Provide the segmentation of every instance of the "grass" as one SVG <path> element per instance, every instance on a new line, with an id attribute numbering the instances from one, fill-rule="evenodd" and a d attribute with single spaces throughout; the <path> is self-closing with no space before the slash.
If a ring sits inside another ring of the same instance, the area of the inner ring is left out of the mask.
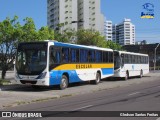
<path id="1" fill-rule="evenodd" d="M 0 79 L 0 85 L 7 85 L 11 82 L 8 80 L 4 79 Z"/>

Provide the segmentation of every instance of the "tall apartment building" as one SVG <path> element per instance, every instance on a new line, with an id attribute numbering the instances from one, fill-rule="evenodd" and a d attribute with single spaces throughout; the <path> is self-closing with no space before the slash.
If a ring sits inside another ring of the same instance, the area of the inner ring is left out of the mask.
<path id="1" fill-rule="evenodd" d="M 112 34 L 113 33 L 112 28 L 112 21 L 106 21 L 105 24 L 105 31 L 104 29 L 105 33 L 105 35 L 107 42 L 108 40 L 112 41 L 113 38 L 111 37 L 113 37 Z"/>
<path id="2" fill-rule="evenodd" d="M 77 31 L 77 25 L 72 23 L 72 21 L 77 21 L 77 0 L 47 0 L 47 23 L 49 27 L 55 29 L 59 27 L 58 25 L 63 24 L 63 27 L 61 27 L 62 31 L 64 29 L 76 29 Z"/>
<path id="3" fill-rule="evenodd" d="M 76 30 L 81 28 L 88 29 L 94 29 L 100 31 L 102 34 L 104 30 L 104 18 L 100 11 L 100 0 L 47 0 L 47 23 L 50 28 L 56 29 L 58 26 L 58 24 L 63 24 L 64 26 L 60 28 L 63 29 L 69 29 Z"/>
<path id="4" fill-rule="evenodd" d="M 132 24 L 130 19 L 123 19 L 125 20 L 121 23 L 117 24 L 114 24 L 113 26 L 112 21 L 106 21 L 105 26 L 105 32 L 106 40 L 112 40 L 112 41 L 120 44 L 121 45 L 134 45 L 135 43 L 135 25 Z"/>
<path id="5" fill-rule="evenodd" d="M 113 26 L 112 28 L 114 28 L 113 34 L 111 34 L 115 37 L 113 37 L 113 41 L 120 44 L 121 45 L 134 45 L 135 43 L 135 25 L 132 24 L 130 19 L 123 19 L 125 20 L 121 23 Z"/>
<path id="6" fill-rule="evenodd" d="M 113 26 L 112 24 L 112 41 L 117 42 L 115 43 L 120 43 L 117 41 L 116 34 L 116 25 L 118 24 L 114 24 Z"/>

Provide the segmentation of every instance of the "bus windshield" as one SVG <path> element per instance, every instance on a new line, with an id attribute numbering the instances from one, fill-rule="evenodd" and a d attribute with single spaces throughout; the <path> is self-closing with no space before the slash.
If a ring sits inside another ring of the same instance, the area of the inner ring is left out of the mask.
<path id="1" fill-rule="evenodd" d="M 18 74 L 25 75 L 37 75 L 44 71 L 45 67 L 46 69 L 47 61 L 47 44 L 45 43 L 35 43 L 37 44 L 31 43 L 28 43 L 24 44 L 19 44 L 17 52 L 16 61 L 16 69 L 18 73 Z"/>
<path id="2" fill-rule="evenodd" d="M 119 53 L 120 52 L 114 51 L 114 70 L 116 70 L 120 68 L 121 64 L 121 59 Z"/>

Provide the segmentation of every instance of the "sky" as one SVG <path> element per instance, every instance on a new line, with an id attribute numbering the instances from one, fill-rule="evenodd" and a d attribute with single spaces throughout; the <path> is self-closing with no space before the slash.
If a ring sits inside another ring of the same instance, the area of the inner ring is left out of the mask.
<path id="1" fill-rule="evenodd" d="M 125 18 L 131 19 L 131 22 L 135 25 L 136 31 L 136 41 L 140 41 L 145 40 L 150 43 L 160 43 L 160 1 L 158 0 L 101 0 L 101 12 L 103 13 L 107 20 L 110 20 L 115 24 L 121 23 L 124 19 Z M 0 21 L 2 21 L 7 17 L 13 18 L 16 14 L 19 18 L 19 22 L 20 20 L 22 24 L 23 19 L 27 17 L 31 17 L 34 21 L 37 29 L 47 25 L 47 0 L 0 0 Z M 155 18 L 153 19 L 141 19 L 140 17 L 142 12 L 144 11 L 142 5 L 146 4 L 144 3 L 152 3 L 154 6 L 154 10 Z"/>

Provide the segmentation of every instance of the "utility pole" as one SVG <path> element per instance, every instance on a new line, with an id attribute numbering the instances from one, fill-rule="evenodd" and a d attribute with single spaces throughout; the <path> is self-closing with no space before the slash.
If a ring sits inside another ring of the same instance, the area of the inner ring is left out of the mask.
<path id="1" fill-rule="evenodd" d="M 71 40 L 72 43 L 77 43 L 77 36 L 71 36 L 70 40 Z M 72 21 L 71 24 L 78 23 L 76 24 L 80 23 L 83 23 L 85 21 L 81 20 L 78 20 L 80 21 Z M 77 26 L 78 28 L 78 25 Z"/>
<path id="2" fill-rule="evenodd" d="M 155 49 L 154 56 L 154 72 L 156 69 L 156 53 L 158 46 L 159 48 L 160 43 L 159 42 Z"/>

